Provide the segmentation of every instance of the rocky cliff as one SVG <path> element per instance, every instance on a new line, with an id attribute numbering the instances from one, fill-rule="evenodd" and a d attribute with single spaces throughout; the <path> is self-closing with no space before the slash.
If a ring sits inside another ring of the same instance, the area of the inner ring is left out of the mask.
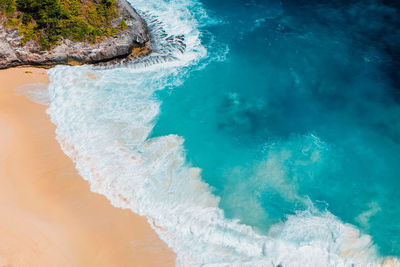
<path id="1" fill-rule="evenodd" d="M 101 42 L 93 44 L 86 42 L 77 42 L 66 39 L 60 40 L 60 44 L 48 51 L 42 51 L 40 45 L 32 40 L 21 46 L 21 41 L 23 37 L 18 35 L 18 29 L 7 28 L 3 26 L 4 18 L 0 20 L 0 68 L 5 68 L 23 65 L 52 66 L 58 64 L 66 64 L 70 65 L 85 64 L 91 64 L 109 61 L 130 56 L 140 56 L 150 52 L 149 45 L 149 38 L 147 26 L 143 19 L 137 13 L 125 0 L 119 0 L 118 5 L 120 13 L 120 17 L 112 21 L 112 25 L 118 25 L 124 19 L 128 27 L 114 36 L 105 38 Z"/>

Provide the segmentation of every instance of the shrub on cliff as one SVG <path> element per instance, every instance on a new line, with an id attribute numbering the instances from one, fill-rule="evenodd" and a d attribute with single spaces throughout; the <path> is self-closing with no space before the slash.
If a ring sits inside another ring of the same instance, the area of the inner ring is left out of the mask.
<path id="1" fill-rule="evenodd" d="M 18 28 L 19 34 L 23 36 L 22 45 L 32 39 L 38 42 L 43 50 L 49 49 L 64 38 L 76 41 L 87 41 L 92 43 L 101 40 L 105 37 L 114 35 L 126 27 L 122 24 L 116 27 L 111 26 L 111 21 L 118 17 L 118 11 L 115 0 L 12 0 L 0 0 L 0 9 L 2 13 L 6 14 L 8 18 L 4 26 Z"/>
<path id="2" fill-rule="evenodd" d="M 8 14 L 11 14 L 15 12 L 15 4 L 14 0 L 0 0 L 0 11 L 4 12 Z"/>

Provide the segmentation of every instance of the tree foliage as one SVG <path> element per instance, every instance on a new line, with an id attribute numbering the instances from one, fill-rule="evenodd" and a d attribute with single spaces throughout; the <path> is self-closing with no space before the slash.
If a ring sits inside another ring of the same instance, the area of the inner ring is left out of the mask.
<path id="1" fill-rule="evenodd" d="M 0 0 L 0 11 L 9 17 L 3 26 L 18 27 L 19 33 L 24 36 L 22 43 L 23 44 L 33 39 L 37 41 L 41 46 L 43 50 L 49 49 L 64 38 L 76 41 L 87 41 L 93 43 L 102 39 L 107 36 L 111 36 L 126 28 L 126 25 L 122 23 L 116 27 L 111 27 L 111 21 L 118 17 L 118 11 L 115 0 L 14 0 Z"/>

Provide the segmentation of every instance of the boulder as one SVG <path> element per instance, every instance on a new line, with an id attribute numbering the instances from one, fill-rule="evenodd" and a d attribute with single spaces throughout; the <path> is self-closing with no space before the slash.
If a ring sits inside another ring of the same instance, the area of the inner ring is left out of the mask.
<path id="1" fill-rule="evenodd" d="M 70 65 L 83 64 L 92 64 L 110 61 L 127 57 L 132 57 L 132 50 L 138 51 L 138 48 L 149 47 L 150 40 L 146 23 L 138 14 L 134 8 L 125 0 L 119 0 L 118 5 L 121 16 L 111 23 L 118 26 L 123 18 L 129 28 L 111 37 L 106 37 L 100 42 L 93 44 L 85 42 L 77 42 L 66 39 L 60 40 L 60 44 L 48 51 L 41 51 L 40 46 L 34 41 L 30 41 L 22 46 L 21 43 L 22 37 L 18 35 L 18 30 L 2 27 L 4 21 L 0 21 L 0 68 L 7 68 L 22 65 L 51 66 L 59 64 L 66 64 Z M 135 53 L 135 57 L 141 56 L 150 52 L 150 49 L 140 49 L 144 53 L 140 54 Z"/>

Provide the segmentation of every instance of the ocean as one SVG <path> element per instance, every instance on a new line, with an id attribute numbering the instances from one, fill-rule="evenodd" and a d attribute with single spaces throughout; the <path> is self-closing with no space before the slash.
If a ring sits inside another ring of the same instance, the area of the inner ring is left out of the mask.
<path id="1" fill-rule="evenodd" d="M 373 266 L 400 266 L 400 165 L 400 107 L 399 60 L 400 54 L 399 7 L 396 2 L 377 0 L 356 1 L 246 0 L 219 1 L 215 0 L 131 0 L 132 4 L 149 24 L 153 53 L 149 57 L 111 67 L 85 66 L 76 67 L 58 66 L 48 71 L 50 77 L 48 114 L 56 127 L 57 138 L 63 150 L 75 163 L 80 175 L 90 183 L 92 191 L 105 195 L 114 206 L 129 209 L 146 217 L 159 236 L 176 252 L 178 266 Z"/>

